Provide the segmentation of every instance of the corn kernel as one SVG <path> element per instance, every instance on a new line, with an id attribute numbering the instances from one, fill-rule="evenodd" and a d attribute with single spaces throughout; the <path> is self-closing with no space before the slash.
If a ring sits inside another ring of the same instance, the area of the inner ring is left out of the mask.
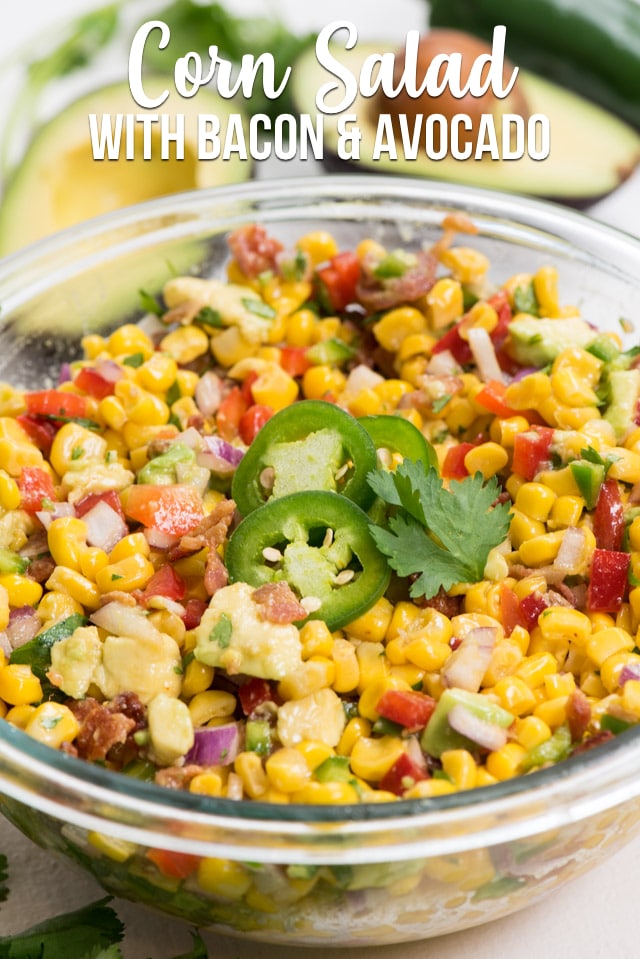
<path id="1" fill-rule="evenodd" d="M 510 712 L 517 716 L 521 716 L 531 710 L 535 705 L 536 700 L 530 688 L 522 678 L 517 676 L 510 676 L 499 680 L 492 689 L 499 700 L 501 705 Z"/>
<path id="2" fill-rule="evenodd" d="M 97 585 L 76 571 L 67 567 L 57 566 L 45 584 L 48 590 L 66 594 L 70 599 L 74 600 L 82 606 L 92 609 L 96 609 L 100 601 L 100 591 Z M 115 587 L 111 585 L 111 590 Z"/>
<path id="3" fill-rule="evenodd" d="M 42 689 L 40 681 L 33 673 L 30 666 L 25 664 L 8 664 L 0 668 L 0 699 L 13 706 L 18 706 L 38 703 L 42 698 Z"/>
<path id="4" fill-rule="evenodd" d="M 346 725 L 336 748 L 337 755 L 345 756 L 350 755 L 357 741 L 364 737 L 369 737 L 371 732 L 371 723 L 366 719 L 362 717 L 353 717 Z"/>
<path id="5" fill-rule="evenodd" d="M 538 623 L 540 630 L 545 639 L 553 641 L 559 641 L 568 639 L 579 647 L 584 647 L 591 635 L 591 622 L 587 616 L 575 609 L 557 606 L 559 607 L 549 607 L 543 611 L 539 618 Z"/>
<path id="6" fill-rule="evenodd" d="M 551 490 L 539 483 L 526 482 L 519 489 L 516 496 L 515 507 L 530 518 L 543 523 L 547 520 L 553 506 L 557 499 L 556 494 Z"/>
<path id="7" fill-rule="evenodd" d="M 33 738 L 44 744 L 56 748 L 60 748 L 64 742 L 72 742 L 79 731 L 80 726 L 78 721 L 71 710 L 65 705 L 51 701 L 47 701 L 38 706 L 28 720 L 24 728 L 25 732 Z"/>
<path id="8" fill-rule="evenodd" d="M 272 786 L 285 793 L 292 793 L 303 788 L 310 778 L 311 774 L 305 759 L 295 747 L 285 747 L 276 750 L 266 759 L 265 768 L 267 776 Z"/>
<path id="9" fill-rule="evenodd" d="M 154 348 L 149 336 L 138 326 L 133 324 L 124 324 L 118 328 L 111 334 L 106 343 L 106 347 L 113 357 L 130 355 L 136 353 L 141 353 L 147 358 L 153 354 Z"/>
<path id="10" fill-rule="evenodd" d="M 485 442 L 474 447 L 465 455 L 464 464 L 469 474 L 473 476 L 476 472 L 480 472 L 485 480 L 498 473 L 505 467 L 508 461 L 508 453 L 504 448 L 493 442 Z"/>
<path id="11" fill-rule="evenodd" d="M 401 306 L 390 310 L 374 325 L 373 332 L 379 344 L 386 350 L 390 352 L 396 352 L 406 337 L 412 335 L 425 333 L 427 329 L 427 323 L 425 315 L 413 306 Z"/>
<path id="12" fill-rule="evenodd" d="M 319 656 L 330 657 L 333 651 L 334 639 L 332 634 L 326 625 L 322 620 L 310 620 L 303 625 L 299 632 L 299 636 L 302 647 L 302 655 L 303 659 L 308 659 L 314 656 Z"/>
<path id="13" fill-rule="evenodd" d="M 215 674 L 213 667 L 204 664 L 195 659 L 191 659 L 188 663 L 184 670 L 181 695 L 184 699 L 188 700 L 209 689 Z M 212 716 L 207 717 L 209 718 L 203 720 L 199 719 L 198 723 L 193 725 L 204 725 Z M 233 698 L 235 707 L 235 697 L 231 697 Z M 195 718 L 192 711 L 192 719 Z M 192 705 L 190 702 L 190 712 Z"/>
<path id="14" fill-rule="evenodd" d="M 194 728 L 202 727 L 216 720 L 225 720 L 233 716 L 236 706 L 236 697 L 230 692 L 223 690 L 213 690 L 206 688 L 194 694 L 188 704 Z M 183 696 L 186 695 L 183 687 Z"/>
<path id="15" fill-rule="evenodd" d="M 325 261 L 330 259 L 338 253 L 338 246 L 336 240 L 329 232 L 318 230 L 306 234 L 297 241 L 296 247 L 307 255 L 311 266 L 315 268 Z"/>
<path id="16" fill-rule="evenodd" d="M 504 781 L 514 777 L 518 774 L 520 765 L 523 759 L 526 754 L 526 750 L 518 743 L 514 742 L 509 742 L 499 749 L 492 752 L 487 756 L 486 764 L 486 768 L 489 774 L 499 781 Z"/>
<path id="17" fill-rule="evenodd" d="M 43 591 L 42 586 L 34 580 L 16 573 L 8 573 L 0 575 L 0 586 L 6 590 L 10 606 L 14 607 L 29 606 L 35 606 L 41 598 Z"/>
<path id="18" fill-rule="evenodd" d="M 464 749 L 444 751 L 441 755 L 442 768 L 447 775 L 459 790 L 464 790 L 474 788 L 476 784 L 477 765 L 473 757 L 470 752 Z"/>
<path id="19" fill-rule="evenodd" d="M 378 739 L 362 736 L 354 744 L 350 754 L 351 767 L 355 775 L 369 782 L 379 782 L 406 749 L 401 737 L 385 736 Z"/>
<path id="20" fill-rule="evenodd" d="M 634 648 L 635 642 L 633 637 L 624 630 L 617 627 L 610 627 L 599 630 L 586 642 L 585 651 L 589 657 L 597 666 L 601 667 L 608 657 L 619 652 L 630 651 Z"/>
<path id="21" fill-rule="evenodd" d="M 0 469 L 0 507 L 5 510 L 14 510 L 19 508 L 21 501 L 21 496 L 19 488 L 16 482 L 4 469 Z"/>
<path id="22" fill-rule="evenodd" d="M 308 399 L 322 399 L 329 395 L 338 396 L 344 389 L 346 378 L 342 372 L 327 365 L 316 365 L 305 371 L 302 380 L 302 389 L 304 397 Z"/>
<path id="23" fill-rule="evenodd" d="M 155 572 L 153 564 L 143 556 L 135 555 L 121 560 L 116 563 L 111 563 L 96 572 L 96 584 L 101 593 L 107 593 L 115 589 L 126 592 L 131 592 L 136 589 L 143 588 L 149 581 Z"/>
<path id="24" fill-rule="evenodd" d="M 386 635 L 392 619 L 394 608 L 387 598 L 382 597 L 368 611 L 345 627 L 345 631 L 350 638 L 375 642 L 382 642 Z"/>
<path id="25" fill-rule="evenodd" d="M 523 717 L 517 719 L 513 727 L 513 733 L 517 742 L 527 751 L 539 745 L 549 739 L 552 735 L 551 730 L 547 724 L 537 716 L 530 715 Z"/>
<path id="26" fill-rule="evenodd" d="M 427 314 L 432 329 L 439 330 L 447 326 L 462 315 L 464 308 L 463 290 L 460 282 L 449 277 L 445 277 L 438 280 L 426 294 Z"/>

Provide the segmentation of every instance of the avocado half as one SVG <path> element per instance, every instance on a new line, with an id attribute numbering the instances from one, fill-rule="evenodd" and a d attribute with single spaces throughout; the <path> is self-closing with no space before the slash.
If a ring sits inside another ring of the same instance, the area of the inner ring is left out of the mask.
<path id="1" fill-rule="evenodd" d="M 128 84 L 120 83 L 101 88 L 74 102 L 40 128 L 8 183 L 0 204 L 0 256 L 14 251 L 35 240 L 89 218 L 132 204 L 176 192 L 241 182 L 251 177 L 252 163 L 233 155 L 230 159 L 198 160 L 197 135 L 197 117 L 199 113 L 216 114 L 220 120 L 223 140 L 229 115 L 242 112 L 235 103 L 203 88 L 194 99 L 183 99 L 173 92 L 159 110 L 141 109 L 133 99 Z M 156 114 L 160 112 L 174 115 L 179 112 L 185 115 L 185 147 L 183 160 L 160 159 L 160 132 L 153 124 L 151 159 L 142 158 L 142 126 L 136 123 L 135 159 L 125 160 L 124 141 L 118 160 L 93 160 L 88 119 L 89 114 Z M 169 85 L 163 79 L 161 89 Z"/>
<path id="2" fill-rule="evenodd" d="M 410 175 L 553 199 L 578 206 L 586 206 L 611 192 L 629 176 L 640 161 L 640 135 L 623 121 L 585 99 L 536 75 L 520 70 L 517 81 L 529 107 L 529 114 L 542 113 L 549 118 L 551 142 L 550 156 L 544 160 L 534 160 L 527 156 L 517 160 L 494 160 L 486 157 L 481 160 L 456 160 L 450 157 L 435 161 L 426 155 L 422 136 L 420 154 L 414 159 L 402 158 L 401 138 L 397 137 L 398 159 L 394 160 L 383 154 L 379 159 L 372 159 L 378 119 L 374 100 L 358 94 L 355 100 L 343 114 L 357 114 L 357 124 L 362 135 L 359 160 L 340 159 L 337 155 L 338 125 L 341 114 L 324 116 L 324 161 L 329 169 L 345 168 Z M 291 81 L 294 100 L 300 113 L 316 114 L 315 93 L 328 81 L 335 83 L 335 77 L 317 62 L 314 48 L 309 48 L 295 63 Z M 396 51 L 383 44 L 363 44 L 349 50 L 334 51 L 336 58 L 358 78 L 363 61 L 370 55 Z"/>

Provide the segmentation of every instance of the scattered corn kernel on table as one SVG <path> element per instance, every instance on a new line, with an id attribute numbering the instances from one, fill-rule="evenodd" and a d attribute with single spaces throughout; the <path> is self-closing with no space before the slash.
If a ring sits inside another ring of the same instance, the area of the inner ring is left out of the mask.
<path id="1" fill-rule="evenodd" d="M 529 959 L 533 943 L 537 954 L 549 959 L 583 954 L 591 959 L 610 955 L 612 942 L 618 959 L 633 959 L 638 953 L 634 904 L 640 840 L 636 840 L 610 861 L 561 890 L 552 899 L 488 926 L 464 931 L 443 939 L 374 950 L 375 959 L 410 959 L 437 954 L 439 959 L 487 959 L 499 950 L 513 959 Z M 0 851 L 10 863 L 10 896 L 0 907 L 0 936 L 10 936 L 58 913 L 70 911 L 101 897 L 102 891 L 92 879 L 59 862 L 29 843 L 10 825 L 0 820 Z M 191 946 L 190 930 L 185 925 L 155 915 L 141 907 L 116 900 L 114 905 L 127 926 L 123 954 L 129 959 L 146 956 L 163 959 L 180 954 Z M 406 30 L 424 24 L 424 5 L 418 0 L 396 0 L 391 14 L 386 7 L 373 11 L 367 0 L 325 0 L 321 13 L 324 22 L 346 17 L 361 26 L 361 36 L 403 37 Z M 26 0 L 0 13 L 0 53 L 4 54 L 31 35 L 35 22 L 43 28 L 57 17 L 99 5 L 78 0 L 60 0 L 53 6 L 45 0 Z M 597 218 L 640 236 L 637 213 L 640 208 L 640 172 L 589 212 Z M 283 955 L 282 947 L 249 943 L 203 934 L 211 955 L 224 959 L 274 959 Z M 307 7 L 290 0 L 269 5 L 294 29 L 318 28 L 321 24 L 308 22 L 311 15 Z M 320 164 L 270 161 L 256 171 L 260 178 L 321 173 Z M 303 951 L 306 959 L 320 959 L 327 950 L 311 949 Z M 245 5 L 237 3 L 233 11 L 242 15 Z M 361 953 L 348 949 L 341 954 L 354 957 Z"/>

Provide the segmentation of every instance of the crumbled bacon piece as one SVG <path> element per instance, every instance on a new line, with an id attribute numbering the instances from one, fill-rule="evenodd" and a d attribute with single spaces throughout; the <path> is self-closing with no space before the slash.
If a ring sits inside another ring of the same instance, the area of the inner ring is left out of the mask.
<path id="1" fill-rule="evenodd" d="M 204 586 L 206 591 L 209 596 L 213 596 L 217 591 L 227 585 L 228 581 L 228 573 L 226 568 L 219 555 L 215 549 L 210 549 L 206 561 L 204 577 Z"/>
<path id="2" fill-rule="evenodd" d="M 437 261 L 430 252 L 420 251 L 416 256 L 416 264 L 407 267 L 402 276 L 381 280 L 376 277 L 374 272 L 378 262 L 367 262 L 366 257 L 362 265 L 362 279 L 358 284 L 356 290 L 356 298 L 370 313 L 392 308 L 401 304 L 414 302 L 430 290 L 436 279 Z"/>
<path id="3" fill-rule="evenodd" d="M 32 559 L 27 570 L 27 576 L 31 579 L 39 583 L 45 583 L 52 574 L 56 567 L 55 561 L 51 555 L 47 555 Z"/>
<path id="4" fill-rule="evenodd" d="M 308 613 L 304 606 L 300 603 L 288 584 L 284 581 L 272 583 L 266 583 L 256 589 L 252 595 L 253 602 L 258 606 L 261 617 L 271 623 L 284 625 L 305 619 Z"/>
<path id="5" fill-rule="evenodd" d="M 169 561 L 174 561 L 194 553 L 207 546 L 212 552 L 225 542 L 236 509 L 234 500 L 226 499 L 218 503 L 196 528 L 181 538 L 178 544 L 169 551 L 168 556 Z"/>
<path id="6" fill-rule="evenodd" d="M 282 243 L 270 235 L 263 226 L 256 224 L 250 224 L 239 228 L 232 232 L 228 239 L 228 245 L 243 274 L 250 278 L 254 278 L 267 271 L 277 271 L 277 256 L 283 249 Z"/>
<path id="7" fill-rule="evenodd" d="M 208 768 L 195 764 L 190 764 L 180 767 L 168 767 L 157 771 L 155 775 L 155 783 L 166 788 L 177 789 L 187 789 L 191 781 L 198 775 L 205 771 Z"/>
<path id="8" fill-rule="evenodd" d="M 600 732 L 588 738 L 582 742 L 575 748 L 572 751 L 571 755 L 577 755 L 602 744 L 614 738 L 614 734 L 608 730 L 601 730 Z"/>
<path id="9" fill-rule="evenodd" d="M 91 761 L 104 760 L 113 746 L 124 744 L 129 734 L 135 730 L 136 720 L 109 705 L 102 704 L 90 697 L 84 700 L 68 704 L 81 726 L 74 742 L 78 757 Z"/>
<path id="10" fill-rule="evenodd" d="M 463 596 L 449 596 L 442 587 L 436 595 L 428 599 L 423 597 L 414 599 L 415 604 L 424 608 L 433 608 L 439 612 L 450 618 L 457 615 L 461 612 Z"/>
<path id="11" fill-rule="evenodd" d="M 575 689 L 568 698 L 566 706 L 566 711 L 567 719 L 571 735 L 572 742 L 580 743 L 583 738 L 591 719 L 591 708 L 588 700 L 585 694 L 579 689 Z"/>

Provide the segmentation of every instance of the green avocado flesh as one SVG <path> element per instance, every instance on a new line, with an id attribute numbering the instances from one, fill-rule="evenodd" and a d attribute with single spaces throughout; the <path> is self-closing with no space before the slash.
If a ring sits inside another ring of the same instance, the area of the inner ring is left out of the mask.
<path id="1" fill-rule="evenodd" d="M 529 115 L 542 114 L 548 117 L 550 126 L 550 154 L 546 160 L 533 160 L 526 154 L 519 160 L 494 160 L 487 154 L 480 160 L 456 160 L 449 156 L 437 161 L 426 156 L 423 130 L 420 137 L 420 149 L 415 159 L 406 159 L 400 135 L 396 134 L 397 160 L 383 152 L 379 159 L 372 159 L 378 118 L 373 99 L 359 95 L 343 114 L 324 116 L 324 137 L 325 159 L 334 169 L 337 162 L 338 124 L 344 115 L 356 115 L 358 127 L 362 135 L 359 160 L 343 160 L 344 166 L 374 172 L 410 175 L 561 200 L 578 205 L 585 205 L 609 193 L 628 177 L 640 160 L 640 135 L 618 118 L 581 97 L 542 78 L 520 70 L 517 82 L 529 108 Z M 301 113 L 316 114 L 315 96 L 318 90 L 326 83 L 336 84 L 336 78 L 317 62 L 314 49 L 309 49 L 295 63 L 291 80 L 294 100 Z M 370 55 L 388 52 L 382 45 L 357 45 L 352 51 L 334 51 L 334 56 L 358 78 L 363 61 Z M 344 92 L 341 84 L 333 102 L 338 103 Z M 409 120 L 409 137 L 413 135 L 413 122 Z M 496 134 L 500 137 L 500 123 L 496 120 Z"/>
<path id="2" fill-rule="evenodd" d="M 230 159 L 198 160 L 197 114 L 216 114 L 220 120 L 222 142 L 229 114 L 242 112 L 237 105 L 208 90 L 200 90 L 197 97 L 185 100 L 173 92 L 158 110 L 144 110 L 135 103 L 126 82 L 99 89 L 72 103 L 39 130 L 8 184 L 0 206 L 0 255 L 7 254 L 35 240 L 86 219 L 132 204 L 176 192 L 240 182 L 251 177 L 251 163 L 232 155 Z M 159 115 L 180 113 L 185 115 L 184 160 L 175 160 L 174 145 L 170 145 L 170 159 L 162 160 L 160 154 L 160 129 L 153 123 L 151 137 L 151 159 L 144 160 L 142 153 L 143 130 L 141 123 L 136 123 L 134 160 L 125 159 L 124 135 L 118 160 L 93 160 L 88 115 L 96 113 L 99 121 L 103 114 Z"/>

